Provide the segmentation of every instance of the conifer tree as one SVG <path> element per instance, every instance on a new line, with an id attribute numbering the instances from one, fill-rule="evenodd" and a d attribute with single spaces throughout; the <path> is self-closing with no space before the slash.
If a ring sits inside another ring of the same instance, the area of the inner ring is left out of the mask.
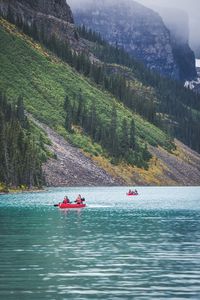
<path id="1" fill-rule="evenodd" d="M 129 147 L 129 142 L 128 127 L 126 119 L 123 120 L 122 129 L 120 144 L 120 147 L 121 155 L 124 156 L 128 153 Z"/>
<path id="2" fill-rule="evenodd" d="M 95 139 L 97 127 L 97 119 L 96 106 L 94 101 L 93 101 L 91 109 L 90 118 L 90 132 L 93 138 L 94 139 Z"/>
<path id="3" fill-rule="evenodd" d="M 111 116 L 111 120 L 109 134 L 109 139 L 108 143 L 111 155 L 113 155 L 115 158 L 119 153 L 119 142 L 117 132 L 117 114 L 116 107 L 117 106 L 113 105 Z"/>
<path id="4" fill-rule="evenodd" d="M 25 128 L 26 124 L 26 119 L 25 115 L 24 108 L 23 98 L 20 96 L 18 97 L 17 106 L 17 117 L 22 127 Z"/>
<path id="5" fill-rule="evenodd" d="M 135 131 L 135 123 L 133 118 L 132 117 L 130 128 L 130 143 L 129 141 L 130 145 L 130 149 L 135 150 L 136 147 L 135 134 L 136 136 Z"/>
<path id="6" fill-rule="evenodd" d="M 65 121 L 65 127 L 67 131 L 72 132 L 72 128 L 73 116 L 73 109 L 71 103 L 71 102 L 68 96 L 66 94 L 64 102 L 64 109 L 66 114 Z"/>
<path id="7" fill-rule="evenodd" d="M 67 113 L 69 108 L 70 102 L 69 98 L 66 94 L 64 101 L 64 103 L 63 107 L 66 113 Z"/>
<path id="8" fill-rule="evenodd" d="M 18 98 L 16 109 L 11 107 L 11 105 L 7 102 L 6 97 L 0 94 L 0 140 L 1 144 L 0 151 L 0 181 L 8 185 L 17 186 L 24 184 L 28 186 L 35 185 L 39 183 L 41 185 L 43 181 L 42 175 L 42 171 L 41 167 L 42 161 L 40 154 L 40 150 L 37 146 L 30 131 L 30 126 L 27 126 L 28 122 L 25 116 L 24 112 L 23 101 L 22 96 Z"/>
<path id="9" fill-rule="evenodd" d="M 71 133 L 72 131 L 72 111 L 71 113 L 70 109 L 66 115 L 65 120 L 65 127 L 67 131 Z"/>
<path id="10" fill-rule="evenodd" d="M 83 110 L 84 102 L 84 98 L 82 94 L 82 93 L 81 89 L 79 93 L 77 96 L 78 101 L 78 105 L 76 117 L 76 124 L 80 125 L 82 124 Z"/>

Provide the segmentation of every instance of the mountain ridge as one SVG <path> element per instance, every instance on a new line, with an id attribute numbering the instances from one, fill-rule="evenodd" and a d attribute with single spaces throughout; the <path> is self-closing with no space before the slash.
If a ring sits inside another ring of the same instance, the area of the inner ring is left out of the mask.
<path id="1" fill-rule="evenodd" d="M 98 108 L 97 112 L 102 115 L 106 115 L 105 123 L 109 124 L 113 103 L 115 102 L 120 123 L 122 124 L 123 117 L 130 119 L 133 114 L 126 109 L 123 105 L 119 103 L 109 94 L 98 89 L 72 69 L 61 61 L 47 52 L 20 32 L 16 35 L 17 32 L 15 26 L 11 25 L 2 19 L 1 27 L 2 25 L 6 33 L 0 31 L 0 40 L 6 42 L 7 48 L 0 48 L 0 60 L 5 62 L 0 74 L 0 89 L 7 87 L 7 96 L 23 94 L 26 109 L 34 115 L 33 116 L 49 125 L 60 134 L 69 140 L 69 136 L 64 127 L 64 113 L 63 108 L 65 93 L 67 91 L 70 98 L 75 96 L 73 94 L 82 89 L 82 94 L 86 96 L 87 101 L 95 101 Z M 154 126 L 145 121 L 139 116 L 134 114 L 135 124 L 136 122 L 137 139 L 151 143 L 170 146 L 171 142 L 166 134 Z M 75 146 L 80 147 L 95 159 L 99 157 L 100 164 L 104 168 L 105 161 L 108 161 L 104 155 L 102 149 L 82 133 L 79 133 L 79 127 L 71 137 Z M 16 68 L 12 68 L 10 73 L 8 65 L 15 64 Z M 123 164 L 124 172 L 129 165 Z M 6 78 L 4 75 L 7 69 Z M 8 84 L 12 81 L 12 85 Z M 30 79 L 30 73 L 32 74 Z"/>
<path id="2" fill-rule="evenodd" d="M 112 95 L 104 90 L 103 86 L 95 83 L 90 77 L 86 79 L 84 72 L 76 72 L 74 68 L 80 65 L 81 60 L 85 63 L 83 56 L 78 57 L 78 55 L 70 58 L 77 59 L 78 65 L 73 63 L 73 69 L 68 65 L 60 54 L 57 56 L 51 52 L 41 44 L 37 43 L 5 20 L 1 19 L 1 24 L 0 37 L 2 42 L 1 45 L 6 45 L 6 48 L 0 47 L 0 57 L 2 65 L 0 85 L 0 88 L 6 89 L 9 97 L 14 94 L 18 95 L 23 92 L 26 108 L 30 112 L 41 121 L 43 121 L 56 131 L 82 149 L 88 155 L 102 167 L 114 174 L 122 174 L 125 182 L 130 183 L 135 182 L 133 177 L 141 172 L 146 174 L 136 182 L 151 184 L 151 173 L 157 169 L 155 157 L 150 158 L 146 148 L 148 143 L 149 149 L 155 145 L 165 148 L 175 156 L 173 143 L 169 136 L 164 132 L 142 118 Z M 91 139 L 91 133 L 87 131 L 87 127 L 83 127 L 83 116 L 88 117 L 88 112 L 97 118 L 96 125 L 103 125 L 104 129 L 111 126 L 117 128 L 117 138 L 125 144 L 123 144 L 126 148 L 126 140 L 122 139 L 125 134 L 129 139 L 129 132 L 127 136 L 127 126 L 133 117 L 135 122 L 136 140 L 137 147 L 132 155 L 136 155 L 134 159 L 137 165 L 144 159 L 148 162 L 149 170 L 143 170 L 129 165 L 123 161 L 119 166 L 113 166 L 116 162 L 108 157 L 103 144 L 99 145 L 94 142 L 96 137 L 102 142 L 98 136 L 102 133 L 100 129 L 93 134 Z M 71 102 L 77 114 L 76 120 L 72 127 L 69 127 L 72 132 L 68 132 L 65 127 L 69 117 L 69 112 L 63 108 Z M 142 92 L 143 82 L 138 82 Z M 125 66 L 116 66 L 117 73 L 119 67 L 123 69 Z M 159 163 L 159 172 L 164 171 Z M 162 182 L 158 179 L 153 182 L 158 184 Z M 91 64 L 91 71 L 96 72 Z M 80 122 L 80 111 L 82 109 L 82 113 Z M 16 66 L 10 69 L 10 65 Z M 150 177 L 149 181 L 144 178 Z M 80 43 L 81 38 L 77 37 Z M 132 72 L 130 68 L 127 72 Z M 174 182 L 178 182 L 177 177 Z M 84 104 L 81 108 L 81 102 Z M 116 173 L 112 170 L 116 169 Z M 148 86 L 146 90 L 148 93 Z"/>
<path id="3" fill-rule="evenodd" d="M 50 0 L 52 1 L 45 0 L 43 1 L 39 0 L 35 1 L 27 0 L 9 0 L 9 2 L 5 0 L 0 0 L 0 14 L 5 17 L 8 18 L 11 23 L 17 23 L 23 27 L 24 26 L 29 27 L 33 26 L 35 31 L 40 32 L 42 31 L 44 36 L 52 37 L 57 36 L 58 39 L 67 41 L 71 46 L 76 46 L 78 37 L 74 24 L 72 13 L 70 8 L 67 4 L 65 0 Z M 41 35 L 41 39 L 43 38 Z"/>
<path id="4" fill-rule="evenodd" d="M 188 78 L 190 79 L 196 77 L 195 61 L 194 55 L 188 44 L 184 45 L 177 43 L 175 39 L 171 36 L 169 31 L 164 24 L 159 14 L 135 1 L 119 1 L 115 4 L 111 1 L 107 1 L 99 2 L 94 0 L 89 2 L 89 4 L 80 6 L 73 6 L 73 2 L 71 3 L 73 11 L 75 22 L 80 25 L 84 25 L 88 28 L 100 33 L 107 41 L 113 45 L 117 44 L 118 46 L 123 48 L 130 54 L 144 62 L 147 67 L 158 72 L 164 76 L 168 76 L 174 79 L 184 80 Z M 106 29 L 110 27 L 110 31 Z"/>
<path id="5" fill-rule="evenodd" d="M 0 3 L 0 8 L 3 15 L 8 15 L 6 14 L 11 13 L 13 15 L 13 19 L 17 17 L 15 14 L 17 10 L 20 15 L 20 12 L 23 16 L 24 21 L 30 21 L 28 22 L 34 21 L 30 18 L 32 17 L 36 17 L 37 14 L 40 13 L 53 16 L 59 19 L 73 24 L 74 22 L 71 10 L 66 1 L 64 0 L 52 0 L 50 1 L 46 0 L 40 1 L 42 0 L 11 0 L 7 1 L 1 0 Z M 23 10 L 25 10 L 27 14 L 27 15 L 23 14 Z"/>

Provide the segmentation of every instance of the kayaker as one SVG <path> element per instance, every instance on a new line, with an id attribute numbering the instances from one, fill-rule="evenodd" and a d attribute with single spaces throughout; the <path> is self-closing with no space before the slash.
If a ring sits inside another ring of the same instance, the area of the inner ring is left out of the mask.
<path id="1" fill-rule="evenodd" d="M 75 201 L 77 204 L 82 204 L 82 199 L 80 194 L 79 194 Z"/>
<path id="2" fill-rule="evenodd" d="M 68 197 L 69 196 L 65 196 L 63 202 L 63 204 L 67 204 L 71 202 L 70 201 Z"/>
<path id="3" fill-rule="evenodd" d="M 83 202 L 83 201 L 80 194 L 79 194 L 76 200 L 74 201 L 78 204 L 82 204 Z"/>

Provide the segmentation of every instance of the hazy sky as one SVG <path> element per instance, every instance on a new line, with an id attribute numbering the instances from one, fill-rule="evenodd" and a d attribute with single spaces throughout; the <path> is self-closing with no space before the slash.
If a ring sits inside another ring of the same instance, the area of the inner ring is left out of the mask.
<path id="1" fill-rule="evenodd" d="M 161 7 L 174 7 L 183 10 L 187 13 L 189 17 L 190 31 L 190 41 L 192 46 L 196 41 L 200 46 L 200 0 L 136 0 L 136 2 L 139 2 L 143 4 L 148 7 L 156 9 L 155 8 L 156 6 Z M 67 0 L 67 1 L 72 7 L 76 5 L 76 4 L 81 5 L 85 5 L 83 4 L 89 0 Z M 113 0 L 113 3 L 118 1 L 117 0 Z"/>
<path id="2" fill-rule="evenodd" d="M 190 37 L 191 43 L 195 43 L 194 42 L 199 40 L 199 45 L 200 43 L 200 29 L 199 31 L 200 25 L 200 0 L 137 0 L 137 2 L 139 2 L 151 8 L 155 8 L 156 6 L 165 7 L 172 7 L 178 8 L 183 10 L 187 13 L 189 17 L 190 29 Z"/>

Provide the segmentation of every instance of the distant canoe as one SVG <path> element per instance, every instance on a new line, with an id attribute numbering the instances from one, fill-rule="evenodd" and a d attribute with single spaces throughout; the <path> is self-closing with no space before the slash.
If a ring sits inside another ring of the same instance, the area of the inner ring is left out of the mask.
<path id="1" fill-rule="evenodd" d="M 127 196 L 137 196 L 138 194 L 139 193 L 135 193 L 131 192 L 132 193 L 126 193 Z"/>
<path id="2" fill-rule="evenodd" d="M 53 205 L 62 209 L 67 209 L 78 208 L 82 208 L 86 207 L 86 204 L 82 204 L 68 203 L 67 204 L 63 203 L 61 203 Z"/>

